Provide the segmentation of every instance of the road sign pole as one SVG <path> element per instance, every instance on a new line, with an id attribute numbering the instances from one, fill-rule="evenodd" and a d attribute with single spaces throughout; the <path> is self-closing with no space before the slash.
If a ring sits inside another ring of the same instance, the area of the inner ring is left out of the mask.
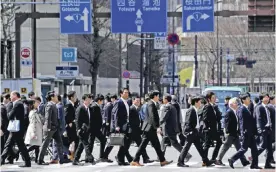
<path id="1" fill-rule="evenodd" d="M 220 81 L 219 79 L 220 83 L 219 81 L 219 86 L 222 86 L 222 82 L 223 78 L 222 73 L 223 72 L 222 69 L 223 62 L 222 64 L 223 59 L 222 54 L 223 54 L 223 50 L 221 46 L 220 49 L 220 71 L 219 69 L 220 73 L 220 79 L 219 77 Z"/>
<path id="2" fill-rule="evenodd" d="M 225 86 L 229 86 L 230 84 L 230 60 L 231 59 L 227 58 L 227 85 Z M 231 54 L 230 53 L 230 49 L 228 47 L 227 51 L 227 55 Z"/>
<path id="3" fill-rule="evenodd" d="M 198 85 L 198 66 L 197 51 L 197 44 L 198 38 L 196 34 L 195 36 L 195 53 L 194 57 L 195 63 L 194 61 L 195 65 L 195 74 L 194 78 L 195 82 L 194 80 L 194 86 L 197 87 Z"/>
<path id="4" fill-rule="evenodd" d="M 37 65 L 36 61 L 37 57 L 36 57 L 37 55 L 37 51 L 36 53 L 37 47 L 36 49 L 37 42 L 36 44 L 37 37 L 36 28 L 37 30 L 36 25 L 36 18 L 33 18 L 32 21 L 32 56 L 33 60 L 32 65 L 32 77 L 35 78 L 37 77 Z M 36 4 L 33 4 L 32 7 L 31 12 L 34 13 L 36 12 Z M 36 3 L 36 0 L 32 0 L 32 2 Z"/>

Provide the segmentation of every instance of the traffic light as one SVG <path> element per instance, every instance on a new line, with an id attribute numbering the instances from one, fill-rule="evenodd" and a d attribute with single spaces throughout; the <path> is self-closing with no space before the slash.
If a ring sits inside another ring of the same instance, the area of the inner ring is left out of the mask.
<path id="1" fill-rule="evenodd" d="M 246 56 L 245 58 L 241 57 L 237 58 L 236 59 L 236 65 L 245 65 L 247 61 L 247 60 Z"/>
<path id="2" fill-rule="evenodd" d="M 129 89 L 129 80 L 126 80 L 126 88 Z"/>
<path id="3" fill-rule="evenodd" d="M 249 11 L 248 20 L 248 32 L 275 32 L 275 5 L 274 0 L 248 0 L 248 13 Z"/>

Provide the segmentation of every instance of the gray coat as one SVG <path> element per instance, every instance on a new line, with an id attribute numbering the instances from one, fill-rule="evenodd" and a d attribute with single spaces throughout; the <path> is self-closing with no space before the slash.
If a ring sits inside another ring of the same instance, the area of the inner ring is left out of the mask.
<path id="1" fill-rule="evenodd" d="M 47 102 L 45 109 L 45 120 L 43 128 L 44 132 L 49 131 L 55 131 L 59 128 L 58 117 L 58 111 L 55 103 L 51 102 Z"/>
<path id="2" fill-rule="evenodd" d="M 165 107 L 162 107 L 161 114 L 160 123 L 162 130 L 163 134 L 167 136 L 173 136 L 180 132 L 177 117 L 177 111 L 175 107 L 170 103 L 167 104 L 163 106 Z"/>

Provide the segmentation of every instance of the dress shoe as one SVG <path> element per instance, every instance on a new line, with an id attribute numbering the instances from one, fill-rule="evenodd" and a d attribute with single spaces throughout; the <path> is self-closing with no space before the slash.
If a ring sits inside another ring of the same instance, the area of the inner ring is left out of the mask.
<path id="1" fill-rule="evenodd" d="M 234 164 L 233 166 L 234 162 L 230 159 L 228 159 L 229 165 L 233 170 L 234 168 Z"/>
<path id="2" fill-rule="evenodd" d="M 166 161 L 160 162 L 161 167 L 171 164 L 173 161 L 168 161 L 164 160 Z"/>
<path id="3" fill-rule="evenodd" d="M 250 169 L 263 169 L 261 167 L 255 166 L 250 166 Z"/>
<path id="4" fill-rule="evenodd" d="M 275 164 L 275 160 L 271 160 L 270 162 L 271 164 Z"/>
<path id="5" fill-rule="evenodd" d="M 109 159 L 105 158 L 102 158 L 98 160 L 101 162 L 113 163 L 113 161 Z"/>
<path id="6" fill-rule="evenodd" d="M 223 164 L 221 160 L 216 160 L 214 164 L 217 165 L 221 166 L 225 166 L 225 164 Z"/>
<path id="7" fill-rule="evenodd" d="M 27 167 L 31 167 L 31 164 L 29 162 L 28 164 L 20 165 L 18 166 L 22 168 Z"/>
<path id="8" fill-rule="evenodd" d="M 140 162 L 135 162 L 133 161 L 129 164 L 132 166 L 144 166 L 139 163 Z"/>
<path id="9" fill-rule="evenodd" d="M 187 154 L 185 158 L 184 157 L 184 162 L 187 163 L 192 157 L 192 155 L 191 154 Z"/>
<path id="10" fill-rule="evenodd" d="M 245 162 L 241 164 L 245 167 L 251 163 L 248 161 Z"/>
<path id="11" fill-rule="evenodd" d="M 146 160 L 144 160 L 143 163 L 145 164 L 149 163 L 153 163 L 155 161 L 148 159 Z"/>
<path id="12" fill-rule="evenodd" d="M 96 161 L 94 160 L 92 160 L 91 163 L 92 165 L 96 165 Z"/>
<path id="13" fill-rule="evenodd" d="M 52 160 L 48 163 L 51 164 L 58 164 L 60 162 L 57 160 Z"/>
<path id="14" fill-rule="evenodd" d="M 72 164 L 73 165 L 79 166 L 83 166 L 84 164 L 77 161 L 73 161 Z"/>
<path id="15" fill-rule="evenodd" d="M 183 163 L 179 163 L 178 161 L 177 166 L 178 167 L 188 167 L 190 166 Z"/>
<path id="16" fill-rule="evenodd" d="M 125 162 L 118 162 L 118 165 L 121 166 L 126 166 L 131 165 L 129 163 Z"/>
<path id="17" fill-rule="evenodd" d="M 264 169 L 274 169 L 276 168 L 270 165 L 265 165 Z"/>
<path id="18" fill-rule="evenodd" d="M 48 165 L 50 164 L 43 161 L 38 161 L 39 162 L 36 164 L 40 165 Z"/>
<path id="19" fill-rule="evenodd" d="M 211 167 L 215 165 L 212 165 L 214 162 L 210 160 L 211 161 L 204 162 L 202 163 L 202 167 Z"/>

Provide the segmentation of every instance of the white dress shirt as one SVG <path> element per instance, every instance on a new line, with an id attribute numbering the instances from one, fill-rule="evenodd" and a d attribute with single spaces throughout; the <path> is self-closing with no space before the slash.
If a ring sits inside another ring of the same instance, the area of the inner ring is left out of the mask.
<path id="1" fill-rule="evenodd" d="M 129 106 L 127 102 L 127 100 L 126 100 L 122 98 L 121 98 L 125 105 L 127 112 L 128 117 L 129 115 Z"/>
<path id="2" fill-rule="evenodd" d="M 267 104 L 266 106 L 263 102 L 262 104 L 265 108 L 267 118 L 267 122 L 266 126 L 267 126 L 271 127 L 272 125 L 271 124 L 270 111 L 268 109 Z"/>
<path id="3" fill-rule="evenodd" d="M 90 121 L 90 112 L 89 107 L 88 107 L 84 104 L 85 107 L 88 113 L 89 119 Z"/>

